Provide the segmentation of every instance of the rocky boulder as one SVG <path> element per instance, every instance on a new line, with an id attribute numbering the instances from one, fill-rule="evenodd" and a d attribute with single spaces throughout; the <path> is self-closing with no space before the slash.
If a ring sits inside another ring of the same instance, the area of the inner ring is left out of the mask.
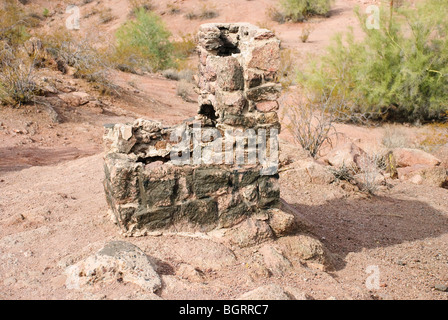
<path id="1" fill-rule="evenodd" d="M 95 254 L 82 261 L 77 264 L 71 266 L 66 269 L 67 278 L 66 285 L 68 288 L 77 289 L 86 285 L 93 285 L 100 282 L 126 282 L 133 283 L 150 292 L 154 292 L 161 288 L 161 280 L 151 259 L 140 249 L 136 246 L 128 242 L 118 241 L 111 241 Z"/>
<path id="2" fill-rule="evenodd" d="M 362 164 L 361 159 L 367 155 L 366 152 L 353 143 L 349 142 L 341 146 L 339 146 L 330 151 L 326 156 L 325 159 L 329 164 L 335 167 L 340 167 L 345 166 L 356 171 L 360 169 Z"/>
<path id="3" fill-rule="evenodd" d="M 448 181 L 447 169 L 443 167 L 438 166 L 418 165 L 415 165 L 403 168 L 398 168 L 398 176 L 401 181 L 409 181 L 415 184 L 421 185 L 421 184 L 430 186 L 439 187 L 444 187 L 447 185 Z"/>
<path id="4" fill-rule="evenodd" d="M 418 165 L 432 166 L 436 166 L 440 165 L 441 161 L 432 155 L 422 150 L 417 149 L 403 148 L 398 148 L 393 150 L 393 155 L 395 159 L 397 167 L 410 167 Z"/>

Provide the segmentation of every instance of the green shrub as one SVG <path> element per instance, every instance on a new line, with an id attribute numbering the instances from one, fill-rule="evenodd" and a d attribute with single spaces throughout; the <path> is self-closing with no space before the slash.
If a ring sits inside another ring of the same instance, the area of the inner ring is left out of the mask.
<path id="1" fill-rule="evenodd" d="M 317 15 L 322 15 L 327 16 L 330 10 L 332 0 L 281 0 L 280 3 L 283 12 L 285 16 L 289 19 L 294 22 L 300 22 L 310 16 Z"/>
<path id="2" fill-rule="evenodd" d="M 410 121 L 441 120 L 446 118 L 448 109 L 448 42 L 446 38 L 448 31 L 448 21 L 445 16 L 446 4 L 444 0 L 427 0 L 414 9 L 405 6 L 381 12 L 380 29 L 368 29 L 365 24 L 366 16 L 357 13 L 365 35 L 363 40 L 355 41 L 352 29 L 345 37 L 339 33 L 325 55 L 318 60 L 312 60 L 309 69 L 299 72 L 299 81 L 305 88 L 313 90 L 317 95 L 332 90 L 334 94 L 346 98 L 348 102 L 343 111 L 349 116 L 362 115 L 378 120 Z"/>
<path id="3" fill-rule="evenodd" d="M 5 41 L 10 45 L 15 46 L 26 41 L 30 37 L 27 31 L 27 28 L 31 22 L 32 17 L 27 16 L 25 12 L 18 6 L 15 0 L 5 0 L 0 6 L 0 40 Z"/>
<path id="4" fill-rule="evenodd" d="M 152 12 L 148 12 L 144 9 L 140 9 L 135 12 L 136 20 L 127 22 L 118 29 L 116 33 L 117 44 L 116 51 L 116 58 L 121 64 L 130 66 L 130 68 L 147 68 L 152 71 L 164 70 L 173 66 L 174 62 L 174 49 L 173 45 L 169 40 L 171 34 L 165 26 L 159 16 Z"/>

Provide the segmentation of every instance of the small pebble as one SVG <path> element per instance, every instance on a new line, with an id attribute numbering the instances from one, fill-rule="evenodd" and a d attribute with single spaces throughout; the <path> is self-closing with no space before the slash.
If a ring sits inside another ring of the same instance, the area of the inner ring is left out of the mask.
<path id="1" fill-rule="evenodd" d="M 398 263 L 397 264 L 401 266 L 405 266 L 406 264 L 406 262 L 400 260 L 396 262 Z"/>
<path id="2" fill-rule="evenodd" d="M 435 285 L 435 290 L 443 292 L 448 292 L 448 287 L 446 285 L 440 284 Z"/>

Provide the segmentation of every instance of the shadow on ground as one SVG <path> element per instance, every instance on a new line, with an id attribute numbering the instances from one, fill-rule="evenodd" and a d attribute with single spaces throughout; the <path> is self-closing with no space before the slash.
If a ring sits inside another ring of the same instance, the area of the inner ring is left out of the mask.
<path id="1" fill-rule="evenodd" d="M 312 226 L 312 233 L 324 242 L 331 252 L 343 257 L 352 252 L 360 252 L 363 248 L 370 249 L 391 246 L 407 242 L 437 237 L 448 232 L 448 216 L 423 202 L 412 200 L 403 200 L 386 197 L 376 197 L 368 200 L 359 199 L 340 199 L 329 201 L 323 205 L 309 206 L 301 204 L 291 204 Z M 345 267 L 345 261 L 339 261 L 335 267 L 340 270 Z"/>

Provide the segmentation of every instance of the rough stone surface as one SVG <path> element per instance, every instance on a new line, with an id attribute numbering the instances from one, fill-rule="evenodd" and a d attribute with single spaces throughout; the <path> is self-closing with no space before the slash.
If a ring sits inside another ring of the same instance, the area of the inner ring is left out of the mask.
<path id="1" fill-rule="evenodd" d="M 320 264 L 324 269 L 332 269 L 332 262 L 331 255 L 322 243 L 318 240 L 310 236 L 304 235 L 296 235 L 294 236 L 289 236 L 278 239 L 278 243 L 283 250 L 285 254 L 291 261 L 296 260 L 302 261 L 308 263 Z"/>
<path id="2" fill-rule="evenodd" d="M 280 128 L 278 118 L 268 123 L 261 123 L 261 121 L 249 121 L 257 116 L 252 112 L 270 112 L 279 110 L 277 101 L 281 88 L 278 84 L 272 83 L 276 76 L 280 63 L 280 42 L 272 32 L 257 27 L 246 23 L 236 24 L 223 24 L 208 24 L 200 26 L 198 51 L 201 63 L 198 85 L 201 90 L 199 102 L 209 101 L 214 113 L 213 120 L 210 114 L 204 117 L 204 124 L 210 119 L 218 124 L 227 124 L 233 126 L 257 128 Z M 249 107 L 256 102 L 256 108 Z M 215 85 L 208 85 L 211 81 Z"/>
<path id="3" fill-rule="evenodd" d="M 295 231 L 297 227 L 294 215 L 285 212 L 279 209 L 272 209 L 269 224 L 270 226 L 275 235 L 275 236 L 279 237 L 284 236 L 290 234 Z"/>
<path id="4" fill-rule="evenodd" d="M 250 218 L 251 219 L 246 219 L 243 223 L 235 227 L 230 233 L 230 238 L 233 243 L 241 247 L 247 247 L 255 245 L 263 242 L 273 238 L 273 234 L 271 229 L 268 224 L 264 221 Z"/>
<path id="5" fill-rule="evenodd" d="M 266 268 L 271 272 L 273 276 L 280 277 L 289 271 L 293 267 L 291 263 L 287 258 L 283 256 L 282 252 L 278 249 L 270 245 L 265 245 L 259 249 L 259 253 L 262 254 Z"/>
<path id="6" fill-rule="evenodd" d="M 154 292 L 161 288 L 161 280 L 155 269 L 154 265 L 148 256 L 140 249 L 131 243 L 120 241 L 111 241 L 104 246 L 100 251 L 77 264 L 69 267 L 66 270 L 67 277 L 66 286 L 76 289 L 84 285 L 93 285 L 99 282 L 112 281 L 120 281 L 133 283 L 150 292 Z"/>

